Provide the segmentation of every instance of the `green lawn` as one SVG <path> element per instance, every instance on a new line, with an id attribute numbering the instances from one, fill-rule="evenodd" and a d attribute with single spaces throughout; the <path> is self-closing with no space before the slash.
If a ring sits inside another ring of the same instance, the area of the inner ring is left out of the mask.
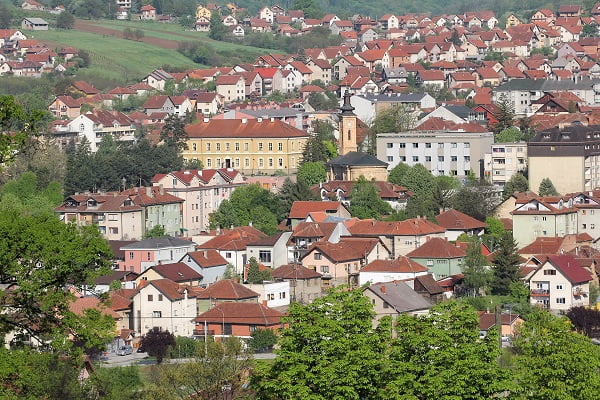
<path id="1" fill-rule="evenodd" d="M 94 34 L 80 31 L 50 30 L 35 32 L 34 37 L 49 43 L 50 47 L 56 47 L 71 46 L 88 51 L 91 57 L 92 65 L 86 75 L 94 75 L 108 79 L 114 79 L 124 82 L 138 80 L 156 68 L 166 64 L 176 67 L 194 68 L 199 66 L 176 51 L 157 47 L 146 43 L 123 39 L 111 36 Z"/>

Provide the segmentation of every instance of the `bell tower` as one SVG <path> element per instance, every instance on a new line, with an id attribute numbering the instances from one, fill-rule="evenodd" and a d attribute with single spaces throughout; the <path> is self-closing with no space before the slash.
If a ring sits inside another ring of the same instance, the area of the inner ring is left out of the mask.
<path id="1" fill-rule="evenodd" d="M 339 155 L 344 155 L 350 152 L 355 152 L 358 150 L 357 139 L 357 117 L 353 112 L 355 108 L 351 106 L 350 101 L 351 96 L 347 90 L 344 96 L 344 101 L 339 114 L 340 119 L 339 126 Z"/>

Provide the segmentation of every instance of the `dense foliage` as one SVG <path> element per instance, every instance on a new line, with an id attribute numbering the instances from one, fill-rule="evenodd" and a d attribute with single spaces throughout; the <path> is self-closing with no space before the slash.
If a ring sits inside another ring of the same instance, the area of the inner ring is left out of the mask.
<path id="1" fill-rule="evenodd" d="M 170 347 L 177 345 L 173 334 L 167 330 L 162 331 L 159 327 L 154 327 L 147 332 L 142 338 L 140 345 L 150 356 L 156 357 L 158 363 L 160 364 L 168 353 Z"/>

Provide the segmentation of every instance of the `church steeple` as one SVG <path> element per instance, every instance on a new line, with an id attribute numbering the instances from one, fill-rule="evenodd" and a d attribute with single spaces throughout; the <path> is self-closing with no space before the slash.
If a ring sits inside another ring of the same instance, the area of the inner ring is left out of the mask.
<path id="1" fill-rule="evenodd" d="M 346 91 L 343 104 L 340 108 L 339 137 L 339 154 L 344 155 L 350 152 L 354 152 L 358 150 L 356 135 L 357 137 L 357 118 L 353 111 L 355 109 L 350 103 L 350 92 Z"/>

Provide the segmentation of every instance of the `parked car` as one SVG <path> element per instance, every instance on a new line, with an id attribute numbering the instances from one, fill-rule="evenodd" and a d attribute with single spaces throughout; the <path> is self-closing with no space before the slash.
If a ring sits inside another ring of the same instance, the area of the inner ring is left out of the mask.
<path id="1" fill-rule="evenodd" d="M 133 347 L 131 346 L 123 346 L 119 348 L 116 353 L 117 355 L 122 356 L 128 355 L 133 353 Z"/>

